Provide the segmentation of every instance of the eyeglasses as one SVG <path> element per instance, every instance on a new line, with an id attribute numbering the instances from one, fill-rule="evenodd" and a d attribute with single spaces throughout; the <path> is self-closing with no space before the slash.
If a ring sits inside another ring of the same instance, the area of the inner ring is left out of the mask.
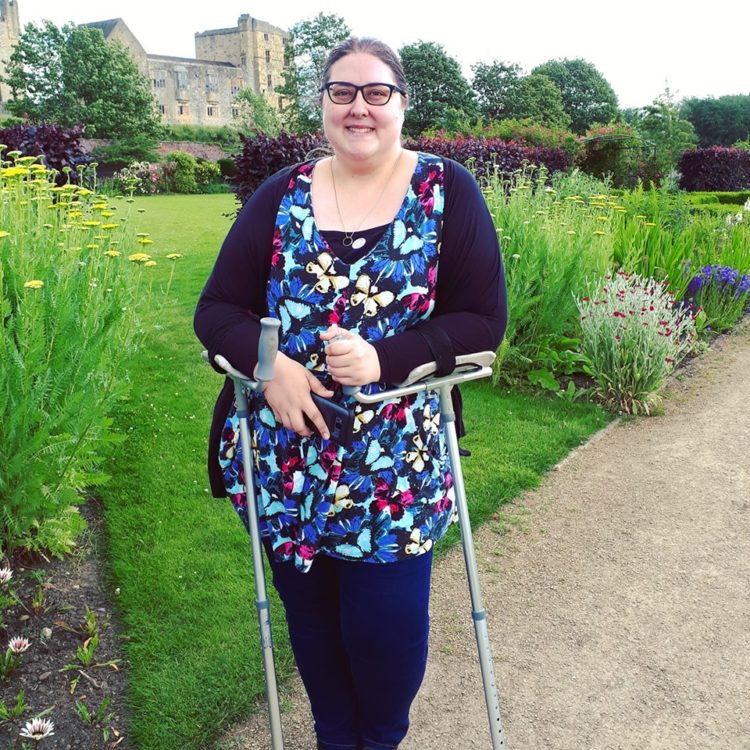
<path id="1" fill-rule="evenodd" d="M 364 101 L 368 104 L 374 106 L 384 106 L 389 102 L 394 92 L 405 95 L 405 91 L 395 85 L 386 83 L 371 83 L 360 86 L 347 82 L 334 81 L 323 85 L 319 91 L 327 91 L 329 99 L 335 104 L 345 105 L 350 104 L 355 100 L 357 93 L 361 91 Z"/>

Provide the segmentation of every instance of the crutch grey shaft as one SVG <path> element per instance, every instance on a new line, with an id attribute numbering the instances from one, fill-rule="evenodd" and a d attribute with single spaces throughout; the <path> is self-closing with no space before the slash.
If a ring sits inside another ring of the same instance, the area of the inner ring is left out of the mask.
<path id="1" fill-rule="evenodd" d="M 507 750 L 501 716 L 500 705 L 493 664 L 485 611 L 483 606 L 470 521 L 462 472 L 451 392 L 453 385 L 491 375 L 490 365 L 494 359 L 494 353 L 485 352 L 475 355 L 467 355 L 457 358 L 457 367 L 452 374 L 424 380 L 434 368 L 434 362 L 416 369 L 403 386 L 387 391 L 366 395 L 354 389 L 347 389 L 361 403 L 372 403 L 428 390 L 438 390 L 440 397 L 441 427 L 444 432 L 449 453 L 465 563 L 472 608 L 472 612 L 492 745 L 493 750 Z"/>
<path id="2" fill-rule="evenodd" d="M 258 363 L 254 381 L 233 368 L 223 356 L 217 355 L 215 359 L 233 381 L 243 456 L 243 463 L 248 517 L 255 586 L 256 605 L 261 643 L 271 737 L 273 750 L 283 750 L 283 739 L 270 618 L 270 611 L 265 580 L 264 567 L 255 489 L 251 439 L 249 425 L 249 407 L 246 390 L 258 390 L 263 382 L 273 379 L 273 367 L 278 345 L 278 333 L 279 321 L 271 318 L 262 318 Z"/>

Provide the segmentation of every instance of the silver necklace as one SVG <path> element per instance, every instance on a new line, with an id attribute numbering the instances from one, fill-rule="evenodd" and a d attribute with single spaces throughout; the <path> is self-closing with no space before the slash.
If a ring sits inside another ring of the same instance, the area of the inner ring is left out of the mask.
<path id="1" fill-rule="evenodd" d="M 366 237 L 360 237 L 355 240 L 353 236 L 364 223 L 383 197 L 385 191 L 393 176 L 400 161 L 403 152 L 403 148 L 394 163 L 393 168 L 387 178 L 377 199 L 370 209 L 360 221 L 356 227 L 350 233 L 344 228 L 344 237 L 342 244 L 346 247 L 351 247 L 356 250 L 362 248 L 366 243 Z M 336 206 L 340 221 L 341 226 L 344 227 L 343 218 L 340 210 L 337 193 L 333 168 L 333 157 L 329 163 Z"/>

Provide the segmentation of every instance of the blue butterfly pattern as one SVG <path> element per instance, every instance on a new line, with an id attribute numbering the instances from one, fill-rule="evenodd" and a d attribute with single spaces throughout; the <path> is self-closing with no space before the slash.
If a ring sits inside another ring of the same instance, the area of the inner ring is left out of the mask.
<path id="1" fill-rule="evenodd" d="M 375 563 L 396 561 L 426 552 L 444 534 L 454 517 L 453 484 L 443 432 L 433 429 L 439 418 L 437 393 L 419 394 L 364 407 L 338 390 L 335 399 L 356 412 L 358 431 L 350 451 L 317 436 L 302 438 L 278 424 L 259 393 L 252 396 L 251 430 L 253 435 L 254 467 L 262 535 L 269 538 L 279 560 L 292 560 L 301 572 L 309 570 L 316 554 Z M 310 189 L 314 160 L 296 167 L 277 214 L 274 239 L 275 252 L 267 289 L 268 313 L 280 320 L 279 349 L 308 368 L 326 360 L 319 334 L 334 321 L 372 341 L 400 333 L 429 317 L 434 305 L 442 223 L 444 168 L 441 158 L 420 152 L 412 180 L 396 218 L 370 252 L 350 266 L 340 261 L 319 232 L 313 216 Z M 244 523 L 248 527 L 238 419 L 233 408 L 225 424 L 219 455 L 228 495 Z M 326 387 L 336 387 L 326 372 L 318 367 L 314 371 Z M 370 393 L 386 387 L 383 383 L 365 387 Z"/>

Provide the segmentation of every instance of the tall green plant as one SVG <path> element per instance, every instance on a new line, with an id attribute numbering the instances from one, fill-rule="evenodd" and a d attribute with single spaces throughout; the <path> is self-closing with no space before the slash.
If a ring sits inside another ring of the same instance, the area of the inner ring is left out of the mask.
<path id="1" fill-rule="evenodd" d="M 509 320 L 504 343 L 501 349 L 496 377 L 517 375 L 543 363 L 545 351 L 555 347 L 558 340 L 576 334 L 578 317 L 572 293 L 577 293 L 584 288 L 586 278 L 592 274 L 604 274 L 611 261 L 609 245 L 602 240 L 598 223 L 592 217 L 592 212 L 598 209 L 588 207 L 585 200 L 576 194 L 561 200 L 559 193 L 568 193 L 567 180 L 580 181 L 580 175 L 558 177 L 549 187 L 546 183 L 546 173 L 527 170 L 511 180 L 491 179 L 485 196 L 498 232 L 505 260 L 508 291 Z M 583 178 L 587 186 L 593 182 L 588 178 Z"/>
<path id="2" fill-rule="evenodd" d="M 52 552 L 59 554 L 73 541 L 59 527 L 60 518 L 69 518 L 68 529 L 77 527 L 69 508 L 79 501 L 83 489 L 105 480 L 100 463 L 113 439 L 108 416 L 115 400 L 126 392 L 125 364 L 140 338 L 137 310 L 148 291 L 147 265 L 154 263 L 146 253 L 133 253 L 137 245 L 125 216 L 121 222 L 106 200 L 77 185 L 54 186 L 54 174 L 31 158 L 13 152 L 0 162 L 0 372 L 0 543 L 6 553 L 20 546 L 53 545 Z M 140 236 L 137 242 L 148 244 L 148 237 Z"/>

